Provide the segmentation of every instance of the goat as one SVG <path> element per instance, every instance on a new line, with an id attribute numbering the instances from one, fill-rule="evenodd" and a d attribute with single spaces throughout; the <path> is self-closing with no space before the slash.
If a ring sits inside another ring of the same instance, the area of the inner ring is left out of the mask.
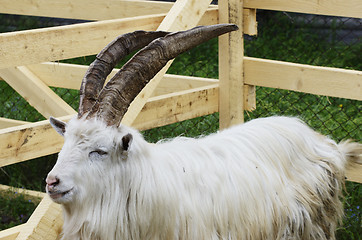
<path id="1" fill-rule="evenodd" d="M 335 239 L 334 232 L 343 214 L 343 207 L 340 201 L 346 168 L 361 161 L 362 144 L 345 141 L 338 144 L 329 138 L 314 131 L 297 118 L 279 116 L 256 119 L 207 136 L 196 138 L 178 137 L 153 144 L 146 142 L 139 131 L 120 123 L 133 98 L 164 65 L 168 60 L 196 45 L 218 35 L 238 29 L 235 25 L 224 24 L 197 28 L 186 31 L 170 34 L 162 32 L 145 32 L 139 31 L 119 37 L 102 51 L 86 73 L 81 86 L 81 98 L 78 116 L 66 123 L 51 117 L 49 122 L 65 139 L 64 145 L 59 154 L 57 162 L 46 178 L 46 190 L 53 201 L 62 205 L 64 214 L 63 239 L 251 239 Z M 104 80 L 120 57 L 144 44 L 149 44 L 127 62 L 102 90 Z M 135 41 L 141 36 L 143 43 Z M 113 58 L 106 62 L 106 57 Z"/>

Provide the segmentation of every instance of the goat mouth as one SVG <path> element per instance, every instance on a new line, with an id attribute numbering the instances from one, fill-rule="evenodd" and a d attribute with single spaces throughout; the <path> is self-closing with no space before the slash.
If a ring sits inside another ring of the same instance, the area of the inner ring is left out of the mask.
<path id="1" fill-rule="evenodd" d="M 73 188 L 71 189 L 66 191 L 60 192 L 62 191 L 48 191 L 48 195 L 54 200 L 57 200 L 62 198 L 70 193 L 73 189 Z"/>

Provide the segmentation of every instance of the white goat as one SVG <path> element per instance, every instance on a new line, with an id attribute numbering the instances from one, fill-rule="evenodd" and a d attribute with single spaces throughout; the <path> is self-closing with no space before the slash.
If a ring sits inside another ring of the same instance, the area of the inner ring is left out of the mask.
<path id="1" fill-rule="evenodd" d="M 101 101 L 104 89 L 92 108 L 86 107 L 81 98 L 80 115 L 67 123 L 51 118 L 50 122 L 57 131 L 66 138 L 56 164 L 46 179 L 48 195 L 56 202 L 62 204 L 64 211 L 63 239 L 235 239 L 334 239 L 334 231 L 343 214 L 343 208 L 340 200 L 346 166 L 352 166 L 353 162 L 361 161 L 362 144 L 347 142 L 337 144 L 332 140 L 315 132 L 296 118 L 274 117 L 254 120 L 209 136 L 196 139 L 182 137 L 153 144 L 147 143 L 138 131 L 120 124 L 119 113 L 113 114 L 110 118 L 109 112 L 104 113 L 105 103 Z M 231 25 L 217 25 L 216 28 L 224 28 Z M 209 28 L 201 28 L 201 35 Z M 175 37 L 177 33 L 162 38 Z M 190 31 L 200 31 L 199 27 Z"/>

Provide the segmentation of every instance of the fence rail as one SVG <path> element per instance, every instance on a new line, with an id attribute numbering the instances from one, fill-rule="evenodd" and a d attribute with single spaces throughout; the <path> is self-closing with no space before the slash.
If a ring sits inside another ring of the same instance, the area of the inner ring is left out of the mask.
<path id="1" fill-rule="evenodd" d="M 188 0 L 179 0 L 175 3 L 137 0 L 101 1 L 68 1 L 50 0 L 18 1 L 0 0 L 0 13 L 92 20 L 98 21 L 71 25 L 4 33 L 0 34 L 0 82 L 5 81 L 10 85 L 45 117 L 56 116 L 67 122 L 76 112 L 61 98 L 48 87 L 71 89 L 79 89 L 80 82 L 87 68 L 80 65 L 48 62 L 96 54 L 109 42 L 120 34 L 140 29 L 145 30 L 154 30 L 159 29 L 173 31 L 191 27 L 198 24 L 205 25 L 226 22 L 237 23 L 242 31 L 219 38 L 219 79 L 171 74 L 165 74 L 165 69 L 144 92 L 146 97 L 137 99 L 136 107 L 126 122 L 130 125 L 142 130 L 151 129 L 210 114 L 220 112 L 220 128 L 244 121 L 244 110 L 251 111 L 257 109 L 258 95 L 261 87 L 289 90 L 304 93 L 357 100 L 362 100 L 362 71 L 318 66 L 244 56 L 244 43 L 243 34 L 257 35 L 257 18 L 256 9 L 274 10 L 358 18 L 362 18 L 362 7 L 359 0 L 338 0 L 331 4 L 327 1 L 312 0 L 308 1 L 293 0 L 285 1 L 246 0 L 241 3 L 239 0 L 220 1 L 219 5 L 210 5 L 211 0 L 194 1 Z M 43 156 L 59 152 L 63 141 L 50 126 L 47 120 L 34 123 L 0 117 L 0 167 L 6 166 Z M 61 225 L 60 208 L 45 197 L 27 223 L 15 228 L 0 232 L 0 239 L 35 239 L 47 234 L 38 229 L 50 229 L 51 233 L 46 239 L 57 239 Z M 347 173 L 348 180 L 362 183 L 362 165 Z M 54 223 L 53 227 L 49 226 L 49 222 Z"/>

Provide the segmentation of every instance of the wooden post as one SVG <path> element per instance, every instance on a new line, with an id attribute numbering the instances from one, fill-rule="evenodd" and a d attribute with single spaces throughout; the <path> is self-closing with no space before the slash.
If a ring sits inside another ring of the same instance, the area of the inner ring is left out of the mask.
<path id="1" fill-rule="evenodd" d="M 243 2 L 239 0 L 227 0 L 223 1 L 219 1 L 219 23 L 233 23 L 239 25 L 239 30 L 219 37 L 219 77 L 220 81 L 219 100 L 219 109 L 220 117 L 219 121 L 221 129 L 243 122 L 243 111 L 244 109 L 243 98 L 244 93 L 243 88 L 244 84 L 243 79 L 243 57 L 244 53 L 243 48 Z"/>

